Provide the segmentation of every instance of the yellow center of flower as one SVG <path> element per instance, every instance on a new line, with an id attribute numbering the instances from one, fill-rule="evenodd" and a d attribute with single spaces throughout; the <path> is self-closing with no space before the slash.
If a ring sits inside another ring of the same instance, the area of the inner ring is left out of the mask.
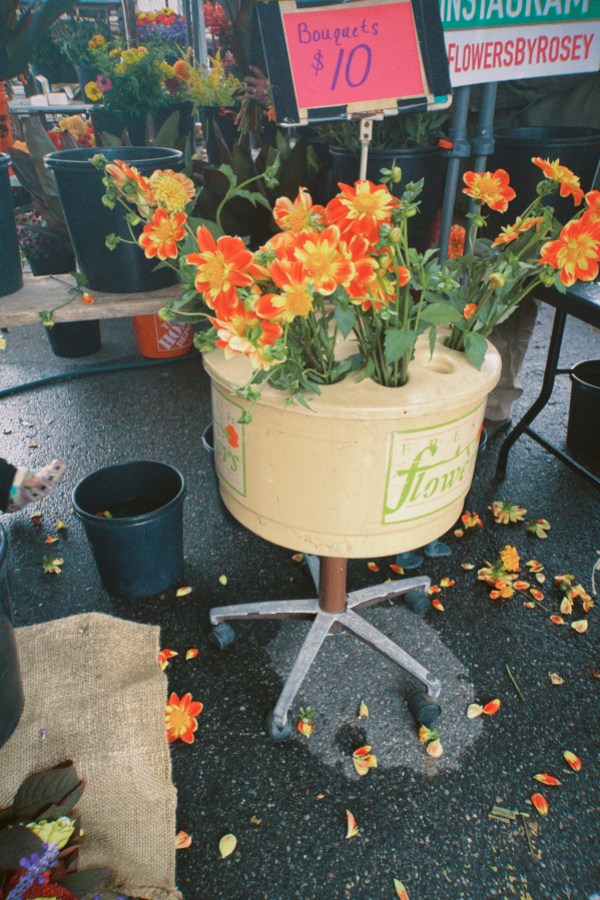
<path id="1" fill-rule="evenodd" d="M 153 240 L 157 242 L 170 242 L 176 240 L 177 227 L 171 218 L 165 218 L 153 229 Z"/>
<path id="2" fill-rule="evenodd" d="M 296 285 L 285 289 L 285 294 L 287 302 L 287 310 L 295 317 L 306 317 L 312 309 L 312 299 L 309 293 L 300 286 Z"/>
<path id="3" fill-rule="evenodd" d="M 186 732 L 193 724 L 193 718 L 186 710 L 186 709 L 180 706 L 171 706 L 167 714 L 168 720 L 168 727 L 172 730 L 174 734 L 178 736 Z"/>
<path id="4" fill-rule="evenodd" d="M 597 242 L 593 241 L 585 234 L 581 234 L 579 237 L 573 238 L 567 241 L 560 249 L 557 256 L 559 267 L 571 272 L 573 272 L 580 267 L 587 268 L 586 260 L 595 258 L 597 247 Z"/>
<path id="5" fill-rule="evenodd" d="M 355 216 L 369 215 L 379 217 L 385 214 L 384 206 L 387 199 L 386 193 L 382 192 L 375 193 L 368 191 L 362 192 L 358 191 L 353 199 L 347 202 L 351 214 Z"/>
<path id="6" fill-rule="evenodd" d="M 226 264 L 221 255 L 212 253 L 209 257 L 208 254 L 203 269 L 203 276 L 210 285 L 212 289 L 222 289 L 228 277 L 230 266 Z"/>
<path id="7" fill-rule="evenodd" d="M 299 233 L 306 228 L 309 222 L 309 217 L 306 208 L 300 204 L 292 208 L 285 218 L 285 226 L 290 232 Z"/>
<path id="8" fill-rule="evenodd" d="M 163 206 L 170 212 L 179 212 L 183 210 L 189 201 L 188 193 L 183 185 L 177 180 L 170 175 L 166 174 L 157 177 L 151 181 L 155 199 L 158 204 Z"/>

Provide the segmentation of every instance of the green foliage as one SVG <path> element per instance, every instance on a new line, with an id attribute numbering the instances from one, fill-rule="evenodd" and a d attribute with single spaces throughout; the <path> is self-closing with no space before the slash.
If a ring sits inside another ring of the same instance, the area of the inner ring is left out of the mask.
<path id="1" fill-rule="evenodd" d="M 374 121 L 371 147 L 376 148 L 407 149 L 411 148 L 436 146 L 439 139 L 445 136 L 444 127 L 447 123 L 449 114 L 444 111 L 401 114 L 394 116 L 387 116 L 381 121 Z M 356 152 L 360 152 L 361 146 L 359 134 L 359 123 L 347 120 L 319 125 L 316 129 L 322 142 Z"/>

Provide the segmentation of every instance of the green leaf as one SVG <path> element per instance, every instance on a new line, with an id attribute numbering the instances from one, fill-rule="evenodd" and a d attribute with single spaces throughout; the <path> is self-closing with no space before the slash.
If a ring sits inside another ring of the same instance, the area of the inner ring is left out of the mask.
<path id="1" fill-rule="evenodd" d="M 27 778 L 20 786 L 14 798 L 13 805 L 14 812 L 20 818 L 30 820 L 36 818 L 40 811 L 47 809 L 50 805 L 55 805 L 61 808 L 61 814 L 68 814 L 83 792 L 85 784 L 79 780 L 74 764 L 69 760 L 55 767 L 35 773 Z"/>
<path id="2" fill-rule="evenodd" d="M 13 870 L 19 868 L 19 862 L 21 858 L 30 856 L 34 853 L 42 854 L 42 841 L 29 829 L 24 826 L 16 826 L 3 829 L 0 833 L 0 870 Z"/>
<path id="3" fill-rule="evenodd" d="M 429 338 L 430 356 L 433 356 L 435 349 L 436 345 L 437 333 L 436 325 L 432 325 L 429 334 Z"/>
<path id="4" fill-rule="evenodd" d="M 481 369 L 487 350 L 487 340 L 481 335 L 476 333 L 470 332 L 465 335 L 464 341 L 465 345 L 465 353 L 471 364 L 477 369 Z"/>
<path id="5" fill-rule="evenodd" d="M 271 206 L 267 198 L 263 195 L 255 191 L 251 191 L 244 189 L 235 189 L 235 195 L 236 197 L 248 200 L 254 207 L 258 203 L 264 206 L 271 212 Z"/>
<path id="6" fill-rule="evenodd" d="M 168 116 L 158 131 L 152 143 L 156 147 L 163 147 L 174 148 L 178 137 L 180 115 L 179 111 L 175 111 Z"/>
<path id="7" fill-rule="evenodd" d="M 421 318 L 426 322 L 438 325 L 453 324 L 459 324 L 464 319 L 459 311 L 449 304 L 445 302 L 433 303 L 425 308 L 421 314 Z"/>
<path id="8" fill-rule="evenodd" d="M 235 187 L 237 184 L 237 177 L 232 168 L 228 164 L 224 164 L 219 167 L 219 171 L 226 177 L 228 181 L 230 186 Z"/>
<path id="9" fill-rule="evenodd" d="M 415 332 L 407 329 L 390 329 L 386 332 L 384 348 L 385 359 L 388 364 L 393 364 L 412 351 L 416 341 L 417 336 Z"/>
<path id="10" fill-rule="evenodd" d="M 335 321 L 343 336 L 345 338 L 349 335 L 353 328 L 355 320 L 355 310 L 351 305 L 345 306 L 336 304 L 335 308 L 334 317 Z"/>

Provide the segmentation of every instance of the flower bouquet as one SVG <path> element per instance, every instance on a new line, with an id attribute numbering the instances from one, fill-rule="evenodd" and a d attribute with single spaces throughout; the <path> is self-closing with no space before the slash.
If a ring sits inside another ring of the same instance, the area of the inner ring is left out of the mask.
<path id="1" fill-rule="evenodd" d="M 185 290 L 160 313 L 163 319 L 206 323 L 208 328 L 196 336 L 196 345 L 203 353 L 221 347 L 228 358 L 245 355 L 254 370 L 243 394 L 251 399 L 266 382 L 303 402 L 322 385 L 337 382 L 352 369 L 388 388 L 406 385 L 418 337 L 428 329 L 430 352 L 434 354 L 438 326 L 449 329 L 443 338 L 448 347 L 464 352 L 473 365 L 480 369 L 494 325 L 508 318 L 523 298 L 540 287 L 554 285 L 562 290 L 576 280 L 591 281 L 597 276 L 600 247 L 600 191 L 583 194 L 577 177 L 558 162 L 533 159 L 543 172 L 536 200 L 494 240 L 478 238 L 478 230 L 485 222 L 482 206 L 504 211 L 515 195 L 506 172 L 466 173 L 464 192 L 475 200 L 476 210 L 471 214 L 465 253 L 441 265 L 433 248 L 421 254 L 407 243 L 407 222 L 418 213 L 420 184 L 408 184 L 401 199 L 394 197 L 386 185 L 363 180 L 351 186 L 340 184 L 341 192 L 324 207 L 313 204 L 310 195 L 301 188 L 296 199 L 280 198 L 273 208 L 274 223 L 281 230 L 254 251 L 248 248 L 241 237 L 223 234 L 223 207 L 237 196 L 267 204 L 261 192 L 248 189 L 260 176 L 239 184 L 228 166 L 220 168 L 230 182 L 213 224 L 189 219 L 195 194 L 192 183 L 182 175 L 164 171 L 145 179 L 123 163 L 104 164 L 105 203 L 123 203 L 131 225 L 144 223 L 138 242 L 146 256 L 178 269 Z M 558 190 L 581 208 L 567 225 L 561 227 L 544 200 Z M 396 167 L 383 172 L 384 181 L 399 180 L 401 174 Z M 267 184 L 277 179 L 276 164 L 263 174 Z"/>
<path id="2" fill-rule="evenodd" d="M 185 16 L 180 15 L 168 6 L 156 11 L 136 11 L 138 35 L 140 41 L 145 44 L 155 42 L 180 45 L 184 45 L 188 43 L 187 25 Z"/>
<path id="3" fill-rule="evenodd" d="M 141 113 L 152 111 L 168 103 L 168 94 L 165 86 L 165 82 L 168 72 L 163 53 L 155 47 L 140 46 L 128 48 L 124 47 L 120 41 L 108 42 L 100 34 L 91 39 L 89 45 L 92 64 L 96 66 L 100 72 L 95 81 L 88 82 L 85 86 L 85 92 L 87 99 L 108 109 L 131 110 Z"/>

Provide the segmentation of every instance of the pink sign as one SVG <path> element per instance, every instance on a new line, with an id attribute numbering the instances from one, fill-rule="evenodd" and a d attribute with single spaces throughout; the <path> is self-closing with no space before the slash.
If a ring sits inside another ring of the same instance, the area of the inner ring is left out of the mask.
<path id="1" fill-rule="evenodd" d="M 374 5 L 357 6 L 353 4 L 283 13 L 282 17 L 298 107 L 302 109 L 371 101 L 375 110 L 378 100 L 406 98 L 425 95 L 411 2 L 393 2 Z"/>

